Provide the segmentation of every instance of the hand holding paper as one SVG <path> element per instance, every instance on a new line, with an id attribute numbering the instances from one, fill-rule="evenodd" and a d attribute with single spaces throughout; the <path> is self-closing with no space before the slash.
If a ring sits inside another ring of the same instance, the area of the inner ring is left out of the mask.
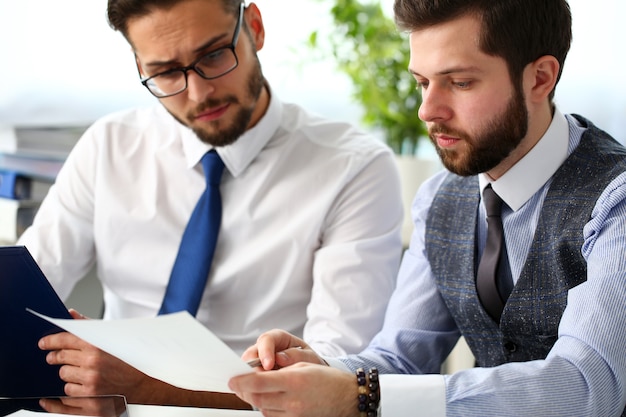
<path id="1" fill-rule="evenodd" d="M 251 368 L 233 351 L 211 332 L 186 312 L 164 315 L 153 318 L 144 318 L 113 320 L 78 320 L 54 319 L 30 310 L 32 313 L 79 337 L 85 341 L 114 356 L 152 377 L 184 389 L 204 391 L 231 392 L 227 385 L 229 379 L 236 375 L 253 372 Z"/>

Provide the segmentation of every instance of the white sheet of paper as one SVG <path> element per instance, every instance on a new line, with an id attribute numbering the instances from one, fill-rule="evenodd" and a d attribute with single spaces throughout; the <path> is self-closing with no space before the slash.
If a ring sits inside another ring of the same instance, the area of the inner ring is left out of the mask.
<path id="1" fill-rule="evenodd" d="M 128 404 L 128 413 L 129 417 L 258 417 L 263 415 L 257 411 L 211 409 L 205 408 L 182 407 L 143 405 Z M 67 417 L 67 414 L 57 414 L 24 410 L 20 410 L 6 416 L 9 417 Z M 72 417 L 87 417 L 76 415 Z"/>
<path id="2" fill-rule="evenodd" d="M 229 347 L 188 313 L 184 312 L 158 316 L 154 318 L 141 318 L 110 320 L 88 320 L 54 319 L 30 310 L 34 314 L 77 336 L 89 343 L 129 364 L 147 375 L 181 388 L 206 391 L 231 392 L 227 385 L 228 380 L 233 376 L 254 371 Z"/>
<path id="3" fill-rule="evenodd" d="M 19 410 L 6 416 L 9 417 L 67 417 L 67 414 L 59 414 L 53 413 L 39 412 L 27 410 Z M 88 417 L 84 416 L 76 415 L 72 417 Z"/>
<path id="4" fill-rule="evenodd" d="M 205 408 L 181 407 L 142 405 L 128 404 L 128 411 L 129 417 L 257 417 L 262 416 L 262 413 L 257 411 L 209 409 Z"/>

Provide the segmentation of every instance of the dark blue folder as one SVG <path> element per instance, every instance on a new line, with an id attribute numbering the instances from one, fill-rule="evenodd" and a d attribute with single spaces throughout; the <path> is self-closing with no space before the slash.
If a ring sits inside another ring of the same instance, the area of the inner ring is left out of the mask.
<path id="1" fill-rule="evenodd" d="M 61 329 L 27 311 L 28 308 L 54 318 L 72 318 L 68 311 L 28 251 L 24 246 L 0 247 L 0 397 L 25 397 L 64 396 L 64 384 L 58 374 L 60 366 L 49 365 L 45 360 L 46 352 L 40 350 L 37 345 L 39 339 L 45 335 L 62 331 Z"/>

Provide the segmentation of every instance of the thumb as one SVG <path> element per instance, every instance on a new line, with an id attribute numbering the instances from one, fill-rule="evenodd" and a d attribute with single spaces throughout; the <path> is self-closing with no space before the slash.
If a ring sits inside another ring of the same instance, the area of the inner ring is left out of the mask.
<path id="1" fill-rule="evenodd" d="M 295 347 L 294 348 L 290 348 L 277 353 L 275 361 L 278 368 L 281 368 L 289 366 L 299 362 L 305 362 L 317 364 L 326 364 L 312 349 Z"/>
<path id="2" fill-rule="evenodd" d="M 69 312 L 73 319 L 90 319 L 87 317 L 80 313 L 76 310 L 70 307 Z"/>

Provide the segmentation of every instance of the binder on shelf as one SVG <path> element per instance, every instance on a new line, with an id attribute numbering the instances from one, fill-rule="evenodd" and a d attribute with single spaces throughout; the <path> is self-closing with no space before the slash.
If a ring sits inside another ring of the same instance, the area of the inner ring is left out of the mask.
<path id="1" fill-rule="evenodd" d="M 8 244 L 16 242 L 26 228 L 31 225 L 38 209 L 40 205 L 40 201 L 36 200 L 19 200 L 0 197 L 0 244 Z"/>
<path id="2" fill-rule="evenodd" d="M 0 152 L 7 153 L 19 153 L 25 155 L 64 160 L 78 140 L 87 128 L 87 125 L 67 126 L 12 126 L 2 125 L 0 128 Z"/>
<path id="3" fill-rule="evenodd" d="M 35 178 L 20 173 L 19 171 L 7 170 L 0 168 L 0 197 L 5 198 L 23 200 L 43 200 L 52 185 L 52 180 L 46 180 Z"/>
<path id="4" fill-rule="evenodd" d="M 0 153 L 0 169 L 19 172 L 24 175 L 43 180 L 54 181 L 59 171 L 63 165 L 64 160 L 35 157 L 31 155 L 27 155 L 22 153 Z"/>

